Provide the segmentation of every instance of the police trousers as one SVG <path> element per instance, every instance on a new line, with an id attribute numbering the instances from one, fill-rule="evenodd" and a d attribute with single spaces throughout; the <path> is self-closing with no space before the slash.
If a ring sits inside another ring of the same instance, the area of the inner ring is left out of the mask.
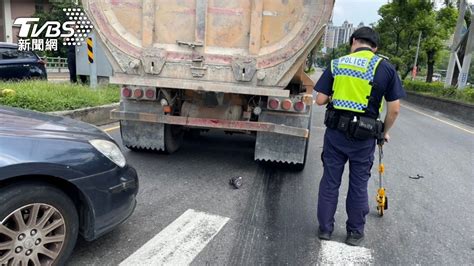
<path id="1" fill-rule="evenodd" d="M 372 173 L 370 173 L 373 163 L 376 143 L 375 139 L 363 140 L 354 140 L 348 139 L 344 133 L 335 129 L 326 128 L 322 157 L 324 171 L 320 183 L 319 189 L 317 215 L 319 223 L 319 227 L 322 232 L 332 232 L 334 229 L 334 217 L 338 203 L 339 189 L 345 165 L 349 160 L 349 187 L 346 200 L 346 210 L 347 214 L 346 229 L 349 232 L 364 233 L 365 218 L 369 211 L 368 198 L 368 181 Z"/>

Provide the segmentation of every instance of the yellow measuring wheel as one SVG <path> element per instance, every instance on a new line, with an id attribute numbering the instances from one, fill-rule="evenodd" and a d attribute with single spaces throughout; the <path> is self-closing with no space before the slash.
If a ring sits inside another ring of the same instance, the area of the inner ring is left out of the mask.
<path id="1" fill-rule="evenodd" d="M 388 203 L 387 198 L 385 194 L 385 189 L 382 187 L 378 189 L 377 198 L 376 196 L 377 204 L 377 211 L 379 215 L 379 216 L 383 216 L 384 212 L 388 207 Z"/>
<path id="2" fill-rule="evenodd" d="M 388 198 L 387 198 L 385 189 L 383 186 L 383 176 L 385 169 L 384 165 L 382 162 L 383 155 L 383 151 L 382 146 L 383 148 L 383 142 L 380 144 L 378 144 L 379 150 L 379 165 L 378 169 L 379 175 L 379 187 L 376 198 L 377 204 L 377 211 L 379 215 L 379 216 L 383 216 L 384 212 L 388 207 Z"/>

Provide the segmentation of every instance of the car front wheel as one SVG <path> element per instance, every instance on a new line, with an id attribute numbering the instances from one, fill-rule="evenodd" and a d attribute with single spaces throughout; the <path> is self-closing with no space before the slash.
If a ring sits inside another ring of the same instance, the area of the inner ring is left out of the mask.
<path id="1" fill-rule="evenodd" d="M 74 204 L 65 193 L 53 187 L 37 183 L 23 183 L 10 185 L 0 190 L 0 265 L 63 265 L 74 247 L 78 233 L 78 215 Z"/>

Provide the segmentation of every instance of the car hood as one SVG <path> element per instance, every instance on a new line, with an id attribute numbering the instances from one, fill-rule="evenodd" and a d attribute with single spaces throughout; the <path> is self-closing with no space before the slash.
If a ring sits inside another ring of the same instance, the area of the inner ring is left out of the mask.
<path id="1" fill-rule="evenodd" d="M 53 138 L 62 138 L 82 140 L 87 140 L 99 138 L 104 139 L 111 139 L 108 135 L 101 130 L 89 124 L 68 118 L 58 116 L 48 115 L 43 113 L 16 108 L 0 106 L 0 134 L 9 135 L 34 137 Z"/>

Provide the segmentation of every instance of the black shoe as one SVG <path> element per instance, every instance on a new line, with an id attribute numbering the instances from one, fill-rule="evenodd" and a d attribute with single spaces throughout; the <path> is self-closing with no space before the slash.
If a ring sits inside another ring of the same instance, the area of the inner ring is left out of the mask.
<path id="1" fill-rule="evenodd" d="M 362 242 L 364 238 L 364 234 L 362 234 L 355 232 L 349 232 L 348 231 L 347 236 L 345 243 L 348 245 L 353 246 L 359 246 Z"/>
<path id="2" fill-rule="evenodd" d="M 329 232 L 322 232 L 319 228 L 318 230 L 318 236 L 320 240 L 331 240 L 331 233 Z"/>

